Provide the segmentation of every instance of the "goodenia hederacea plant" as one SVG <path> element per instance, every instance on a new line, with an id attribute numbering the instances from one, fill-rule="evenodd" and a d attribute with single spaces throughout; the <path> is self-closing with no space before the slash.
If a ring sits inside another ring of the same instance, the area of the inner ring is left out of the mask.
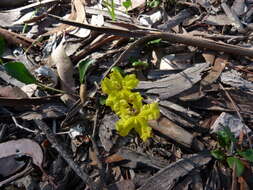
<path id="1" fill-rule="evenodd" d="M 102 86 L 101 84 L 102 90 L 103 92 L 109 95 L 110 94 L 116 92 L 118 92 L 122 90 L 131 90 L 137 86 L 139 81 L 136 78 L 134 74 L 126 75 L 128 76 L 123 77 L 118 70 L 113 70 L 111 74 L 110 73 L 109 78 L 105 78 L 102 82 Z"/>
<path id="2" fill-rule="evenodd" d="M 116 123 L 116 129 L 119 133 L 120 135 L 125 136 L 131 131 L 129 130 L 135 129 L 142 139 L 144 141 L 146 141 L 150 136 L 151 138 L 151 127 L 149 127 L 148 122 L 148 120 L 151 120 L 158 119 L 160 114 L 159 113 L 158 103 L 151 103 L 151 104 L 145 105 L 142 106 L 140 112 L 132 115 L 123 115 L 120 120 Z"/>
<path id="3" fill-rule="evenodd" d="M 120 120 L 116 124 L 116 129 L 120 135 L 125 136 L 133 129 L 137 132 L 144 141 L 151 136 L 151 127 L 149 127 L 148 122 L 150 120 L 154 120 L 159 118 L 160 114 L 158 104 L 154 103 L 143 105 L 142 101 L 143 99 L 139 92 L 132 92 L 131 90 L 137 86 L 139 81 L 134 74 L 127 75 L 123 77 L 118 70 L 113 70 L 109 77 L 104 79 L 101 84 L 103 93 L 107 94 L 109 96 L 106 100 L 106 105 L 111 107 L 112 110 L 119 116 Z"/>

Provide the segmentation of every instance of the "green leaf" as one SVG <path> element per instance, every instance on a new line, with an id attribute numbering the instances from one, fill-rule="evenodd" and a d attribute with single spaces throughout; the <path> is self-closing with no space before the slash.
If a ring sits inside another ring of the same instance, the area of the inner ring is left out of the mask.
<path id="1" fill-rule="evenodd" d="M 132 5 L 132 1 L 131 0 L 127 0 L 122 3 L 122 4 L 126 9 L 127 11 Z"/>
<path id="2" fill-rule="evenodd" d="M 23 63 L 19 62 L 9 62 L 5 64 L 4 63 L 4 67 L 7 73 L 18 80 L 26 84 L 30 84 L 37 83 L 37 82 L 35 78 L 26 68 Z"/>
<path id="3" fill-rule="evenodd" d="M 145 68 L 149 66 L 150 65 L 146 62 L 138 61 L 134 61 L 132 64 L 133 67 L 144 67 Z"/>
<path id="4" fill-rule="evenodd" d="M 231 131 L 228 127 L 224 127 L 223 130 L 218 131 L 217 133 L 218 137 L 218 141 L 221 147 L 222 146 L 224 148 L 229 149 L 231 145 L 232 142 L 236 142 L 236 140 L 233 133 Z"/>
<path id="5" fill-rule="evenodd" d="M 106 98 L 102 96 L 100 98 L 99 96 L 99 101 L 100 105 L 106 105 Z"/>
<path id="6" fill-rule="evenodd" d="M 247 150 L 243 152 L 239 152 L 239 155 L 246 159 L 247 160 L 251 162 L 253 162 L 253 149 L 247 149 Z"/>
<path id="7" fill-rule="evenodd" d="M 114 0 L 103 0 L 103 4 L 107 9 L 113 21 L 117 20 L 116 19 L 115 8 Z"/>
<path id="8" fill-rule="evenodd" d="M 227 160 L 227 162 L 230 168 L 233 169 L 234 169 L 235 166 L 236 174 L 237 176 L 241 176 L 243 173 L 245 168 L 243 164 L 240 159 L 239 159 L 235 157 L 228 157 Z"/>
<path id="9" fill-rule="evenodd" d="M 159 44 L 162 40 L 161 38 L 157 38 L 159 39 L 152 40 L 148 42 L 147 41 L 147 45 Z"/>
<path id="10" fill-rule="evenodd" d="M 147 2 L 147 6 L 151 8 L 154 8 L 159 6 L 160 2 L 160 0 L 150 0 Z"/>
<path id="11" fill-rule="evenodd" d="M 224 160 L 225 158 L 225 154 L 223 153 L 224 152 L 218 149 L 215 150 L 211 151 L 211 155 L 218 160 Z"/>
<path id="12" fill-rule="evenodd" d="M 95 63 L 94 62 L 94 60 L 89 59 L 85 59 L 87 60 L 81 61 L 79 64 L 79 68 L 78 66 L 79 70 L 79 79 L 81 84 L 85 83 L 86 79 L 86 73 L 91 64 Z"/>
<path id="13" fill-rule="evenodd" d="M 3 37 L 1 35 L 0 37 L 0 56 L 2 56 L 4 52 L 5 48 L 5 41 Z"/>

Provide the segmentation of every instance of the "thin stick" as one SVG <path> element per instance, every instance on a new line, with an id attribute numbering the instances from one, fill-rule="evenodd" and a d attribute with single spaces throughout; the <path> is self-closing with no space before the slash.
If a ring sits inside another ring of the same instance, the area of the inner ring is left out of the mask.
<path id="1" fill-rule="evenodd" d="M 37 134 L 39 132 L 36 130 L 32 130 L 22 126 L 23 125 L 18 124 L 18 123 L 15 117 L 13 116 L 11 116 L 12 119 L 15 124 L 15 126 L 20 128 L 21 129 L 25 130 L 29 132 Z"/>
<path id="2" fill-rule="evenodd" d="M 43 121 L 39 120 L 35 120 L 36 125 L 38 126 L 40 130 L 41 130 L 45 133 L 47 138 L 52 145 L 59 153 L 63 158 L 69 165 L 74 171 L 83 181 L 85 183 L 93 190 L 97 190 L 97 184 L 93 182 L 91 178 L 88 175 L 88 174 L 83 171 L 79 165 L 74 162 L 72 157 L 66 150 L 63 145 L 63 142 L 59 142 L 51 130 Z"/>
<path id="3" fill-rule="evenodd" d="M 227 44 L 214 41 L 198 37 L 195 37 L 191 35 L 187 34 L 176 34 L 165 32 L 154 31 L 140 30 L 134 30 L 120 29 L 104 27 L 99 27 L 88 24 L 85 24 L 73 21 L 59 17 L 54 15 L 48 14 L 49 17 L 53 18 L 59 22 L 62 23 L 81 28 L 84 28 L 96 31 L 100 33 L 104 33 L 118 36 L 131 37 L 141 37 L 148 36 L 152 39 L 162 38 L 164 40 L 169 41 L 173 43 L 180 43 L 192 46 L 197 46 L 197 47 L 209 49 L 222 52 L 233 54 L 237 56 L 244 56 L 253 57 L 253 50 L 249 48 L 246 48 L 234 45 Z"/>

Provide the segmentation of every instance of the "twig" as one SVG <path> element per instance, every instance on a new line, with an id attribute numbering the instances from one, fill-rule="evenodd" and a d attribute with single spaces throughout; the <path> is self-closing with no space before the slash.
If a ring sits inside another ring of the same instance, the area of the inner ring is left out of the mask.
<path id="1" fill-rule="evenodd" d="M 23 125 L 18 124 L 18 123 L 15 117 L 13 116 L 11 116 L 12 119 L 15 124 L 16 127 L 20 127 L 19 128 L 27 131 L 30 132 L 37 134 L 39 132 L 36 130 L 32 130 L 22 126 Z"/>
<path id="2" fill-rule="evenodd" d="M 92 147 L 95 153 L 95 157 L 97 164 L 99 172 L 101 182 L 101 186 L 106 189 L 107 189 L 105 185 L 106 184 L 105 182 L 105 178 L 106 178 L 104 166 L 101 160 L 101 157 L 96 143 L 93 137 L 91 136 L 90 135 L 91 142 L 92 140 L 92 144 L 93 146 Z"/>
<path id="3" fill-rule="evenodd" d="M 62 144 L 64 143 L 58 141 L 58 140 L 55 136 L 51 130 L 43 121 L 39 120 L 35 120 L 36 125 L 38 126 L 40 130 L 41 130 L 45 133 L 47 138 L 52 145 L 59 153 L 69 165 L 75 172 L 83 181 L 85 183 L 93 190 L 97 190 L 97 184 L 93 182 L 91 178 L 82 170 L 80 166 L 74 162 L 72 157 L 66 150 Z"/>
<path id="4" fill-rule="evenodd" d="M 59 17 L 54 15 L 48 14 L 48 16 L 55 19 L 59 22 L 73 26 L 77 27 L 84 28 L 96 31 L 100 33 L 104 33 L 118 36 L 133 37 L 141 37 L 148 36 L 151 40 L 154 39 L 160 38 L 167 41 L 174 43 L 180 43 L 192 46 L 196 46 L 202 48 L 210 49 L 212 50 L 219 51 L 236 55 L 237 56 L 246 56 L 253 57 L 253 50 L 249 48 L 246 48 L 234 45 L 227 44 L 209 40 L 203 38 L 195 37 L 191 35 L 187 34 L 176 34 L 165 32 L 152 31 L 142 30 L 131 30 L 131 31 L 124 29 L 120 29 L 104 27 L 99 27 L 87 24 L 84 24 Z"/>
<path id="5" fill-rule="evenodd" d="M 92 137 L 94 138 L 95 137 L 97 126 L 96 128 L 97 124 L 97 120 L 99 109 L 97 108 L 95 113 L 95 117 L 94 121 L 93 130 Z"/>

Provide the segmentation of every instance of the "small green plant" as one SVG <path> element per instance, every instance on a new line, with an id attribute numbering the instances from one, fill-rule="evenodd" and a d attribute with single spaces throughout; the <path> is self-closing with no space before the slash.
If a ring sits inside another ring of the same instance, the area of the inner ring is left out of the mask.
<path id="1" fill-rule="evenodd" d="M 160 114 L 158 104 L 154 103 L 143 105 L 142 101 L 143 99 L 139 92 L 132 92 L 131 90 L 135 88 L 138 84 L 138 80 L 134 74 L 126 75 L 124 78 L 116 68 L 111 73 L 109 77 L 103 80 L 101 85 L 103 93 L 107 94 L 108 96 L 105 103 L 108 107 L 109 105 L 113 111 L 118 115 L 120 119 L 116 122 L 116 129 L 121 136 L 126 136 L 133 128 L 138 133 L 143 141 L 147 141 L 147 138 L 151 137 L 151 128 L 148 124 L 148 121 L 158 119 Z"/>
<path id="2" fill-rule="evenodd" d="M 147 2 L 147 6 L 151 8 L 154 8 L 159 6 L 161 2 L 160 0 L 148 0 Z"/>
<path id="3" fill-rule="evenodd" d="M 157 38 L 159 39 L 152 40 L 148 42 L 147 41 L 147 45 L 151 45 L 158 44 L 163 40 L 161 38 Z"/>
<path id="4" fill-rule="evenodd" d="M 86 83 L 86 74 L 88 70 L 88 69 L 94 62 L 95 61 L 90 59 L 86 59 L 82 61 L 81 61 L 78 66 L 79 74 L 79 78 L 80 84 L 82 84 Z"/>
<path id="5" fill-rule="evenodd" d="M 134 61 L 132 64 L 133 67 L 138 68 L 144 68 L 144 69 L 148 67 L 150 65 L 146 62 L 140 61 Z"/>
<path id="6" fill-rule="evenodd" d="M 114 0 L 103 0 L 103 4 L 107 9 L 113 21 L 117 20 L 116 19 L 115 8 Z"/>
<path id="7" fill-rule="evenodd" d="M 122 4 L 125 8 L 127 12 L 128 10 L 132 5 L 132 1 L 130 0 L 124 0 L 126 1 L 122 2 Z"/>
<path id="8" fill-rule="evenodd" d="M 234 135 L 230 130 L 228 127 L 224 127 L 224 129 L 217 132 L 218 141 L 219 147 L 216 149 L 211 151 L 212 156 L 218 160 L 223 161 L 225 161 L 231 169 L 235 169 L 236 173 L 237 176 L 241 176 L 243 173 L 245 168 L 243 163 L 241 160 L 242 158 L 248 161 L 253 162 L 253 149 L 248 149 L 241 151 L 237 149 L 233 150 L 233 149 L 236 145 L 237 140 L 234 136 Z"/>

